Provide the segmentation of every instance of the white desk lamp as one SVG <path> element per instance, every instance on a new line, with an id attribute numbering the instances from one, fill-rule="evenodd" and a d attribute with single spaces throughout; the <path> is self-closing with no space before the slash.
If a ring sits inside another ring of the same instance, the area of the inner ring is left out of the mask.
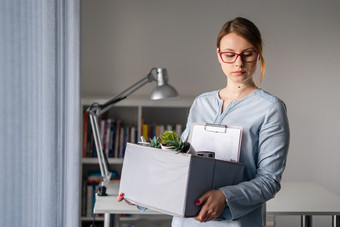
<path id="1" fill-rule="evenodd" d="M 167 83 L 168 79 L 167 72 L 165 68 L 152 68 L 146 77 L 137 82 L 125 90 L 111 98 L 110 100 L 103 104 L 93 103 L 87 110 L 89 113 L 90 120 L 93 133 L 95 146 L 97 153 L 101 174 L 103 179 L 100 186 L 99 185 L 98 195 L 106 195 L 106 187 L 109 183 L 111 178 L 112 172 L 111 172 L 107 157 L 104 152 L 102 146 L 100 133 L 98 125 L 98 119 L 101 115 L 107 111 L 116 103 L 123 100 L 136 91 L 148 83 L 155 81 L 157 85 L 152 91 L 150 97 L 151 100 L 157 100 L 172 97 L 178 96 L 178 92 L 171 86 Z"/>

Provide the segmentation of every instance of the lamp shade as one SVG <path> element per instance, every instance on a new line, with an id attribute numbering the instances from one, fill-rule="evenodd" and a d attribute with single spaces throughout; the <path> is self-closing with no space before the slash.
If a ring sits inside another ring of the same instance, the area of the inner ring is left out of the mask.
<path id="1" fill-rule="evenodd" d="M 158 68 L 157 71 L 157 85 L 152 91 L 150 97 L 151 100 L 158 100 L 173 97 L 177 97 L 178 95 L 178 93 L 175 88 L 168 84 L 168 79 L 167 72 L 165 68 Z"/>

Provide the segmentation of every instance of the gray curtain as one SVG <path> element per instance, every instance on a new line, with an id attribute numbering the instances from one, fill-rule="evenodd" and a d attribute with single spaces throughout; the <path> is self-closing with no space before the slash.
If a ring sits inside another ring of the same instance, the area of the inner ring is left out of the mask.
<path id="1" fill-rule="evenodd" d="M 0 226 L 33 226 L 37 227 L 66 226 L 79 226 L 80 188 L 80 122 L 81 117 L 80 102 L 80 6 L 79 0 L 0 0 L 0 131 L 0 144 L 1 148 L 0 165 Z"/>

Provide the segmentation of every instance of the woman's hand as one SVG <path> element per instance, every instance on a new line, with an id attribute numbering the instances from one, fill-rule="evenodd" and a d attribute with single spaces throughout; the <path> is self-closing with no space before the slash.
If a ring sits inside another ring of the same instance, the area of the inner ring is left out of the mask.
<path id="1" fill-rule="evenodd" d="M 117 196 L 117 201 L 120 202 L 123 200 L 125 200 L 126 203 L 130 205 L 136 205 L 133 203 L 129 202 L 129 201 L 124 199 L 124 193 L 122 193 Z"/>
<path id="2" fill-rule="evenodd" d="M 226 199 L 226 198 L 223 192 L 219 190 L 210 190 L 204 194 L 196 201 L 196 205 L 200 205 L 203 204 L 203 205 L 198 215 L 199 216 L 194 217 L 194 219 L 202 223 L 203 222 L 207 222 L 216 218 L 222 213 L 223 209 L 227 206 Z"/>

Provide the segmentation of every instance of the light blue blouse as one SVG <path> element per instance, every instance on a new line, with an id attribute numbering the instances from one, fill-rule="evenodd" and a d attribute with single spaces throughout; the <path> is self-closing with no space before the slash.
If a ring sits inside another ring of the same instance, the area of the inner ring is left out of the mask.
<path id="1" fill-rule="evenodd" d="M 279 99 L 261 89 L 258 89 L 243 99 L 231 101 L 225 110 L 221 114 L 223 101 L 219 97 L 218 90 L 202 94 L 195 99 L 190 110 L 187 123 L 186 128 L 182 136 L 184 140 L 189 136 L 192 123 L 197 122 L 238 126 L 243 127 L 242 141 L 240 155 L 240 162 L 245 164 L 245 170 L 244 175 L 245 181 L 237 185 L 223 187 L 219 189 L 226 195 L 228 205 L 224 210 L 221 216 L 222 220 L 215 220 L 205 223 L 200 223 L 191 218 L 174 217 L 172 223 L 172 227 L 214 226 L 265 226 L 265 213 L 266 211 L 265 202 L 273 197 L 280 189 L 280 181 L 286 164 L 286 160 L 289 144 L 289 128 L 285 104 Z"/>

